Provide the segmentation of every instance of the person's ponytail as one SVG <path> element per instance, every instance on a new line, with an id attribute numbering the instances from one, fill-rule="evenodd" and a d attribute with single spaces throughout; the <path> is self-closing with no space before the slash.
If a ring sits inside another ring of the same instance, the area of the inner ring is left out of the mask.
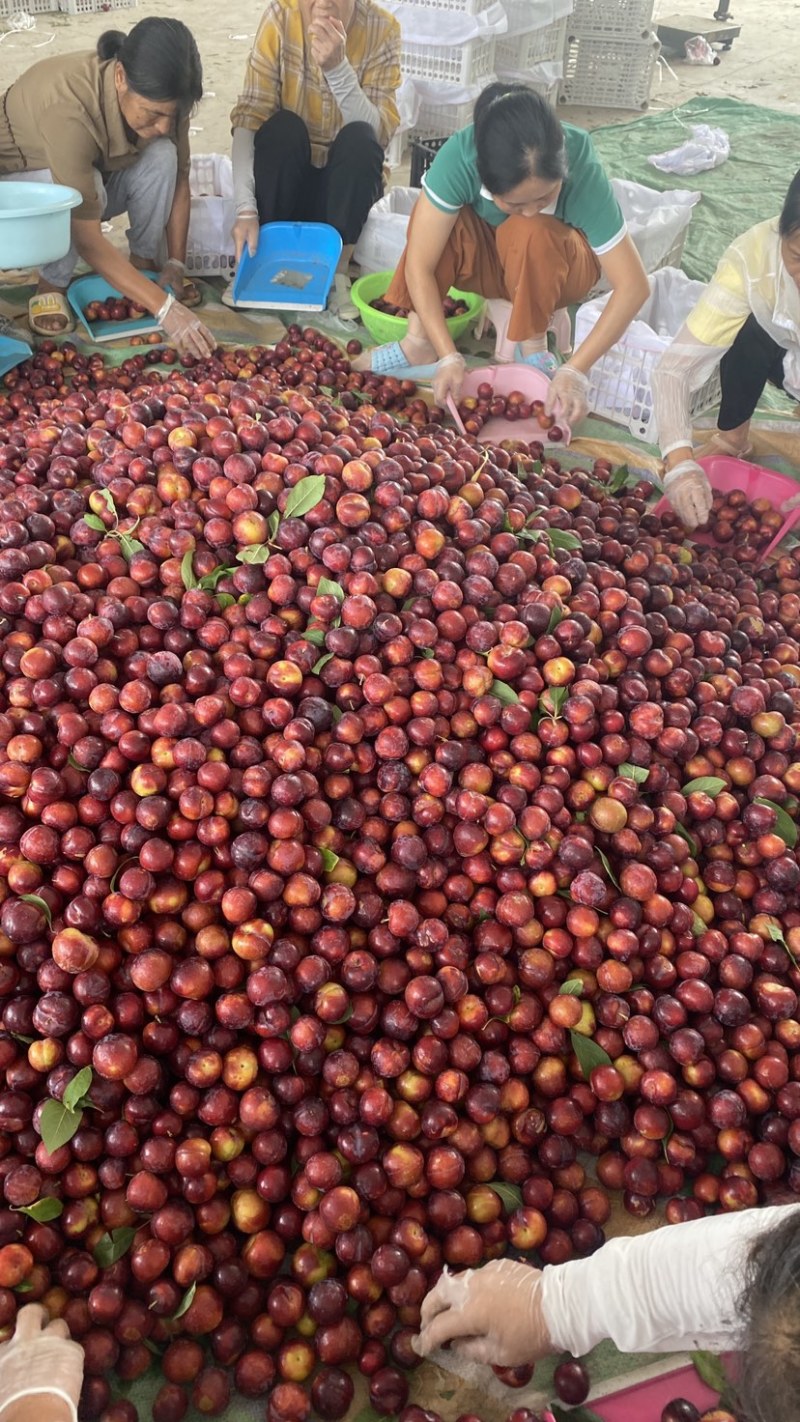
<path id="1" fill-rule="evenodd" d="M 118 57 L 126 40 L 124 32 L 116 30 L 107 30 L 99 37 L 96 48 L 99 58 L 104 62 Z"/>

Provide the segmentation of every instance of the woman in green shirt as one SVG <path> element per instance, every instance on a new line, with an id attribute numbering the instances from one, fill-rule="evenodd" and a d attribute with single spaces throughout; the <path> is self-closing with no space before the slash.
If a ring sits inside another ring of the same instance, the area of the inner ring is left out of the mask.
<path id="1" fill-rule="evenodd" d="M 446 326 L 441 300 L 451 286 L 513 303 L 507 334 L 516 344 L 516 359 L 535 366 L 551 377 L 547 406 L 572 425 L 585 416 L 588 373 L 594 363 L 620 338 L 650 293 L 647 278 L 612 189 L 586 132 L 560 122 L 550 105 L 525 84 L 490 85 L 475 103 L 474 124 L 448 138 L 423 179 L 423 190 L 413 210 L 406 248 L 386 296 L 389 301 L 411 310 L 406 338 L 366 353 L 359 364 L 380 373 L 432 379 L 437 401 L 459 394 L 466 369 Z M 555 311 L 584 299 L 603 273 L 612 293 L 594 329 L 566 364 L 559 366 L 547 347 L 547 331 Z"/>

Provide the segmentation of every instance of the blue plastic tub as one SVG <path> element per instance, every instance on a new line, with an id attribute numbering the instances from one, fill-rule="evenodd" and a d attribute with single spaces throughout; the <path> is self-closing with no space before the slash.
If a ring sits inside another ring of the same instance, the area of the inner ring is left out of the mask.
<path id="1" fill-rule="evenodd" d="M 0 269 L 26 268 L 56 261 L 65 256 L 70 246 L 70 211 L 81 204 L 82 197 L 75 189 L 54 184 L 18 181 L 1 181 L 0 186 Z"/>
<path id="2" fill-rule="evenodd" d="M 276 222 L 261 226 L 258 248 L 254 258 L 245 249 L 234 279 L 233 298 L 235 305 L 249 308 L 308 311 L 320 311 L 325 309 L 342 249 L 342 239 L 335 229 L 326 224 Z"/>
<path id="3" fill-rule="evenodd" d="M 32 355 L 32 348 L 25 342 L 0 334 L 0 378 Z"/>
<path id="4" fill-rule="evenodd" d="M 78 319 L 85 327 L 92 341 L 99 343 L 117 340 L 127 340 L 136 335 L 144 335 L 160 329 L 155 319 L 150 314 L 136 320 L 122 321 L 90 322 L 84 312 L 91 302 L 119 298 L 122 294 L 98 275 L 90 274 L 73 282 L 68 291 L 68 299 Z M 155 280 L 156 273 L 145 272 L 141 274 Z"/>

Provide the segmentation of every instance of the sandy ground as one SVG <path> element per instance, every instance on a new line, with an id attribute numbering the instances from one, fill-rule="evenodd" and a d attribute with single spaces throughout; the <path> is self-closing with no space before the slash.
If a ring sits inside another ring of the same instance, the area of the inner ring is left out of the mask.
<path id="1" fill-rule="evenodd" d="M 35 29 L 24 33 L 10 33 L 0 41 L 0 91 L 32 63 L 57 49 L 61 52 L 91 47 L 104 28 L 126 28 L 147 13 L 179 17 L 192 26 L 202 54 L 207 92 L 193 122 L 193 146 L 195 153 L 228 152 L 229 140 L 228 116 L 235 100 L 262 7 L 261 0 L 238 0 L 228 7 L 217 0 L 149 0 L 135 9 L 125 8 L 89 16 L 37 15 Z M 724 95 L 800 113 L 800 41 L 797 34 L 800 6 L 796 0 L 733 0 L 732 11 L 743 32 L 715 68 L 695 67 L 669 59 L 670 69 L 662 62 L 654 84 L 651 109 L 668 109 L 698 95 Z M 588 127 L 631 119 L 630 112 L 605 109 L 564 109 L 559 113 Z M 712 16 L 716 0 L 692 0 L 683 8 L 677 0 L 658 0 L 656 16 L 680 13 Z M 0 18 L 0 32 L 7 22 Z"/>

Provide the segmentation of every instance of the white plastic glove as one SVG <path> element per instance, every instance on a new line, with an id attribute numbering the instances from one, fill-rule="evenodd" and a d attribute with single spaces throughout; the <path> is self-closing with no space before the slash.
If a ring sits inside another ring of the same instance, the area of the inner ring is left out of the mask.
<path id="1" fill-rule="evenodd" d="M 235 251 L 235 256 L 237 267 L 246 246 L 251 257 L 255 256 L 259 242 L 260 228 L 258 217 L 254 211 L 243 211 L 237 215 L 232 229 Z"/>
<path id="2" fill-rule="evenodd" d="M 164 290 L 170 289 L 176 296 L 182 293 L 185 282 L 186 267 L 184 262 L 176 258 L 168 258 L 163 267 L 156 283 Z"/>
<path id="3" fill-rule="evenodd" d="M 195 313 L 177 301 L 170 294 L 156 317 L 157 322 L 182 355 L 189 355 L 202 360 L 212 355 L 217 343 L 210 331 L 204 326 Z"/>
<path id="4" fill-rule="evenodd" d="M 670 503 L 687 529 L 692 529 L 705 523 L 710 515 L 713 497 L 711 486 L 702 467 L 693 460 L 684 460 L 667 472 L 663 480 L 664 491 Z"/>
<path id="5" fill-rule="evenodd" d="M 800 503 L 800 491 L 797 494 L 786 499 L 780 506 L 780 511 L 785 514 L 789 513 L 796 509 Z"/>
<path id="6" fill-rule="evenodd" d="M 415 1350 L 424 1357 L 450 1341 L 459 1355 L 483 1364 L 512 1367 L 534 1362 L 552 1352 L 553 1348 L 543 1316 L 540 1292 L 541 1272 L 524 1263 L 508 1260 L 498 1260 L 454 1276 L 445 1270 L 434 1288 L 423 1301 L 421 1311 L 421 1332 L 414 1342 Z"/>
<path id="7" fill-rule="evenodd" d="M 432 383 L 434 397 L 437 405 L 444 406 L 449 394 L 456 402 L 460 396 L 466 372 L 466 365 L 463 357 L 457 352 L 452 352 L 438 361 Z"/>
<path id="8" fill-rule="evenodd" d="M 585 418 L 588 412 L 588 403 L 589 381 L 586 375 L 574 367 L 566 364 L 559 367 L 551 379 L 545 401 L 545 412 L 562 420 L 572 428 Z"/>
<path id="9" fill-rule="evenodd" d="M 67 1414 L 59 1407 L 58 1415 L 68 1415 L 77 1422 L 77 1406 L 81 1390 L 84 1367 L 84 1354 L 79 1344 L 69 1339 L 67 1325 L 60 1319 L 48 1323 L 45 1309 L 40 1304 L 30 1304 L 18 1313 L 14 1337 L 0 1347 L 0 1422 L 14 1414 L 14 1405 L 32 1396 L 41 1396 L 42 1403 L 36 1415 L 43 1418 L 50 1415 L 45 1405 L 48 1398 L 66 1406 Z"/>

